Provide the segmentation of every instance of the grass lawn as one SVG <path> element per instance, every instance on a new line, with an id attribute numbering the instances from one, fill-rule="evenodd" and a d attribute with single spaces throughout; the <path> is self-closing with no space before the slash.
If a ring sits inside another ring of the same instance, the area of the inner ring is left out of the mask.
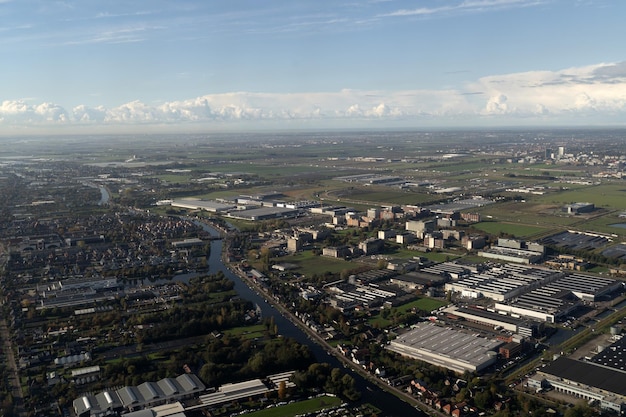
<path id="1" fill-rule="evenodd" d="M 344 270 L 351 270 L 362 265 L 356 263 L 334 258 L 314 255 L 312 251 L 304 251 L 295 254 L 275 259 L 280 263 L 292 263 L 298 265 L 298 269 L 296 271 L 303 274 L 307 277 L 314 275 L 312 274 L 322 275 L 326 272 L 339 273 Z"/>
<path id="2" fill-rule="evenodd" d="M 593 272 L 591 273 L 601 274 L 609 272 L 609 268 L 605 266 L 597 266 L 588 270 L 587 272 Z"/>
<path id="3" fill-rule="evenodd" d="M 392 323 L 392 321 L 388 319 L 383 318 L 380 314 L 376 314 L 378 315 L 373 316 L 367 320 L 369 324 L 375 328 L 383 329 L 389 327 Z"/>
<path id="4" fill-rule="evenodd" d="M 432 311 L 448 304 L 447 302 L 440 300 L 425 297 L 405 304 L 395 308 L 394 309 L 403 314 L 408 312 L 414 308 L 424 311 Z M 380 313 L 367 320 L 371 325 L 382 329 L 391 325 L 393 321 L 383 318 Z"/>
<path id="5" fill-rule="evenodd" d="M 291 177 L 295 177 L 300 176 L 306 173 L 311 173 L 328 174 L 328 170 L 323 167 L 315 167 L 307 165 L 290 165 L 283 163 L 277 163 L 267 162 L 266 164 L 260 163 L 230 164 L 221 164 L 212 171 L 212 173 L 221 173 L 244 172 L 250 174 L 257 175 L 264 178 Z"/>
<path id="6" fill-rule="evenodd" d="M 563 205 L 575 202 L 588 202 L 593 203 L 597 207 L 607 208 L 621 210 L 626 210 L 626 187 L 622 184 L 602 184 L 600 185 L 595 185 L 584 188 L 565 190 L 561 192 L 548 194 L 535 199 L 534 200 L 538 202 L 551 203 L 559 205 Z"/>
<path id="7" fill-rule="evenodd" d="M 525 202 L 509 202 L 492 204 L 482 207 L 476 209 L 484 218 L 491 219 L 498 222 L 505 223 L 519 224 L 525 226 L 549 228 L 559 226 L 567 226 L 577 222 L 579 220 L 572 216 L 556 215 L 561 214 L 560 209 L 560 205 L 553 203 L 539 203 L 533 200 Z"/>
<path id="8" fill-rule="evenodd" d="M 502 232 L 513 235 L 516 237 L 524 237 L 534 235 L 547 229 L 545 228 L 536 226 L 532 226 L 520 224 L 499 222 L 494 221 L 492 222 L 481 222 L 473 225 L 474 228 L 487 232 L 487 233 L 497 235 Z"/>
<path id="9" fill-rule="evenodd" d="M 610 226 L 616 224 L 624 224 L 626 221 L 622 218 L 618 217 L 619 212 L 607 212 L 607 214 L 587 220 L 583 220 L 579 228 L 583 228 L 585 230 L 591 230 L 598 232 L 617 235 L 619 239 L 626 239 L 626 228 Z"/>
<path id="10" fill-rule="evenodd" d="M 323 396 L 277 407 L 270 408 L 247 414 L 248 417 L 288 417 L 311 413 L 332 407 L 337 407 L 341 405 L 342 401 L 338 397 Z"/>
<path id="11" fill-rule="evenodd" d="M 435 262 L 446 262 L 461 257 L 461 255 L 456 253 L 446 252 L 426 252 L 428 253 L 420 252 L 415 252 L 415 255 L 431 260 Z"/>
<path id="12" fill-rule="evenodd" d="M 223 333 L 230 335 L 237 336 L 242 336 L 248 339 L 263 338 L 265 335 L 266 327 L 261 324 L 258 325 L 237 327 L 229 329 L 223 331 Z"/>
<path id="13" fill-rule="evenodd" d="M 187 173 L 185 174 L 176 175 L 174 174 L 170 174 L 156 175 L 152 177 L 155 178 L 168 183 L 185 184 L 188 184 L 190 181 L 192 173 Z"/>
<path id="14" fill-rule="evenodd" d="M 346 198 L 348 201 L 353 200 L 371 201 L 372 203 L 405 204 L 411 204 L 426 203 L 434 200 L 437 198 L 427 194 L 402 191 L 384 190 L 380 191 L 369 189 L 371 190 L 353 190 L 349 193 L 344 194 L 339 198 Z"/>
<path id="15" fill-rule="evenodd" d="M 437 309 L 448 304 L 447 302 L 441 300 L 430 298 L 425 297 L 403 305 L 397 307 L 397 310 L 403 313 L 409 311 L 414 308 L 425 311 L 432 311 Z"/>
<path id="16" fill-rule="evenodd" d="M 403 248 L 400 244 L 385 242 L 386 248 L 384 255 L 388 255 L 395 259 L 413 259 L 417 257 L 423 257 L 437 262 L 441 262 L 458 258 L 463 255 L 461 254 L 450 251 L 436 252 L 438 251 L 430 252 L 425 252 Z"/>
<path id="17" fill-rule="evenodd" d="M 450 172 L 454 177 L 454 173 L 457 173 L 465 171 L 470 171 L 476 173 L 481 173 L 487 169 L 491 169 L 492 166 L 486 167 L 484 161 L 471 160 L 475 158 L 464 158 L 461 160 L 457 159 L 455 163 L 441 164 L 436 167 L 440 170 Z M 476 174 L 473 175 L 476 176 Z"/>

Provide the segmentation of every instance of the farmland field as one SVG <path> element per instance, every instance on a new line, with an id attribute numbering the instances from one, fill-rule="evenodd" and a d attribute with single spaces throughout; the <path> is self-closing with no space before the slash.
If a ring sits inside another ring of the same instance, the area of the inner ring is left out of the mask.
<path id="1" fill-rule="evenodd" d="M 569 190 L 537 197 L 534 201 L 542 203 L 551 203 L 559 206 L 576 202 L 587 202 L 595 204 L 596 207 L 621 210 L 626 210 L 626 185 L 613 183 L 611 184 L 604 184 Z"/>

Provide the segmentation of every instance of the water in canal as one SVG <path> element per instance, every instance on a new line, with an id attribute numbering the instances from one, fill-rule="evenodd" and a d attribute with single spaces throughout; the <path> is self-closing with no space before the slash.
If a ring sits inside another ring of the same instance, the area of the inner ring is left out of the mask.
<path id="1" fill-rule="evenodd" d="M 209 261 L 209 273 L 215 273 L 221 271 L 235 283 L 235 289 L 241 297 L 259 305 L 262 311 L 263 317 L 274 317 L 274 321 L 277 325 L 280 334 L 294 339 L 300 343 L 308 346 L 319 362 L 326 362 L 340 369 L 343 365 L 333 356 L 328 354 L 324 349 L 309 338 L 306 333 L 285 317 L 262 297 L 251 289 L 247 285 L 241 278 L 229 270 L 221 261 L 222 245 L 222 240 L 213 240 L 211 244 L 211 251 Z M 425 417 L 424 413 L 387 392 L 380 389 L 370 382 L 366 381 L 363 377 L 349 369 L 344 369 L 355 379 L 356 387 L 362 394 L 362 399 L 383 411 L 385 416 L 394 417 L 407 417 L 412 416 Z M 213 236 L 219 235 L 217 230 L 203 224 L 201 225 Z"/>

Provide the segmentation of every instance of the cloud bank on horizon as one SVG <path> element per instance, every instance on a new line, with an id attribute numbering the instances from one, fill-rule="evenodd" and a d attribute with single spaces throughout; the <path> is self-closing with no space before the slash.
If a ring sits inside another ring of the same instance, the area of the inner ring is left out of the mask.
<path id="1" fill-rule="evenodd" d="M 453 0 L 443 3 L 436 0 L 375 0 L 319 6 L 317 2 L 280 0 L 274 8 L 251 0 L 234 0 L 230 6 L 195 0 L 149 2 L 151 10 L 142 1 L 108 2 L 100 8 L 80 1 L 0 0 L 0 52 L 19 64 L 0 68 L 0 116 L 0 132 L 77 130 L 176 129 L 383 127 L 622 125 L 626 124 L 626 64 L 618 37 L 625 29 L 608 24 L 624 6 L 601 0 Z M 597 23 L 593 17 L 605 16 L 606 21 Z M 586 23 L 586 31 L 575 26 Z"/>
<path id="2" fill-rule="evenodd" d="M 197 124 L 208 127 L 217 122 L 222 126 L 229 122 L 252 121 L 269 122 L 300 121 L 327 122 L 340 126 L 348 126 L 349 122 L 366 120 L 388 122 L 383 126 L 393 126 L 394 121 L 417 126 L 424 123 L 435 125 L 457 120 L 470 124 L 507 122 L 528 120 L 531 124 L 552 121 L 559 123 L 612 123 L 612 120 L 626 120 L 626 62 L 565 69 L 560 71 L 534 71 L 484 77 L 467 84 L 466 89 L 381 91 L 343 90 L 334 92 L 266 93 L 239 92 L 204 95 L 183 100 L 150 105 L 139 100 L 108 108 L 103 106 L 93 107 L 82 105 L 67 110 L 57 103 L 30 103 L 26 100 L 5 100 L 0 105 L 0 124 L 7 126 L 33 125 L 80 126 L 164 125 Z"/>

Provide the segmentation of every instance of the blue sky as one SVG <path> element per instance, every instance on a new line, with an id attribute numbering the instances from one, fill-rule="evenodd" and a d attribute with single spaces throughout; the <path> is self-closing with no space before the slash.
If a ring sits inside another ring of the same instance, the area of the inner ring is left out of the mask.
<path id="1" fill-rule="evenodd" d="M 0 134 L 27 132 L 169 131 L 274 128 L 397 128 L 416 127 L 624 125 L 626 117 L 626 2 L 621 0 L 275 0 L 123 0 L 0 0 Z"/>

